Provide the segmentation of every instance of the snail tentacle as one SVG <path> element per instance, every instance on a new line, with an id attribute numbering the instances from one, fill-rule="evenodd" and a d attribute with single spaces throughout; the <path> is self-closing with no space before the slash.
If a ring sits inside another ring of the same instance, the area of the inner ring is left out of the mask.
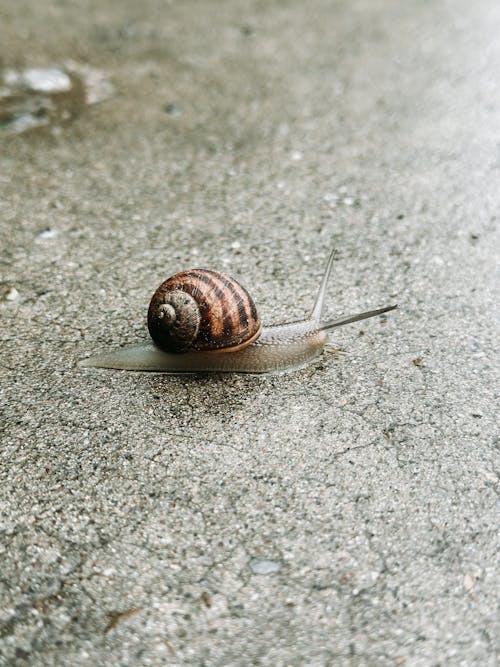
<path id="1" fill-rule="evenodd" d="M 323 276 L 313 308 L 311 312 L 310 318 L 316 321 L 320 321 L 322 313 L 327 290 L 329 280 L 333 266 L 334 259 L 337 254 L 337 250 L 333 248 L 330 254 Z"/>
<path id="2" fill-rule="evenodd" d="M 341 326 L 365 319 L 373 317 L 398 308 L 397 304 L 353 315 L 340 317 L 333 320 L 325 321 L 321 322 L 319 326 L 321 331 L 327 331 L 337 327 Z"/>

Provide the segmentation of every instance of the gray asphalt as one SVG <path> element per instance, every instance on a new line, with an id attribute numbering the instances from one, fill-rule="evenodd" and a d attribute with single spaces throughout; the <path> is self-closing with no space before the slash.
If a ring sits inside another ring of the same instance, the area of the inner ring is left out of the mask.
<path id="1" fill-rule="evenodd" d="M 500 118 L 500 7 L 495 0 L 407 2 L 392 0 L 252 2 L 164 2 L 160 0 L 72 3 L 7 0 L 0 9 L 0 68 L 92 66 L 113 84 L 115 94 L 93 107 L 79 103 L 44 127 L 14 135 L 0 129 L 1 330 L 0 568 L 0 665 L 345 666 L 496 666 L 499 655 L 498 343 Z M 146 339 L 145 311 L 154 288 L 172 272 L 201 265 L 233 273 L 252 291 L 266 323 L 302 318 L 310 309 L 331 246 L 339 248 L 327 301 L 329 317 L 399 302 L 400 310 L 335 331 L 323 355 L 304 370 L 277 376 L 174 377 L 79 368 L 79 358 Z"/>

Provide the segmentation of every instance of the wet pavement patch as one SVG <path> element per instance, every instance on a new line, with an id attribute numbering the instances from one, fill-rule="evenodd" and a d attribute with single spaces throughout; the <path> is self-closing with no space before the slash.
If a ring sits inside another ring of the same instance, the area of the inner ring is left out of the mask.
<path id="1" fill-rule="evenodd" d="M 55 131 L 64 124 L 74 119 L 86 106 L 98 103 L 112 96 L 114 88 L 103 72 L 84 64 L 68 62 L 62 67 L 54 66 L 19 69 L 6 68 L 0 71 L 0 134 L 17 134 L 37 128 L 48 127 Z"/>

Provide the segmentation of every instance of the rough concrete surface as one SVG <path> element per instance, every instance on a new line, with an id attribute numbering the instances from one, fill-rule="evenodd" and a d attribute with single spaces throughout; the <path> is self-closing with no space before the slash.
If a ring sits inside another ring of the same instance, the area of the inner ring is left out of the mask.
<path id="1" fill-rule="evenodd" d="M 345 666 L 495 666 L 499 639 L 498 354 L 500 119 L 500 6 L 497 1 L 295 0 L 112 1 L 4 0 L 0 8 L 0 68 L 62 67 L 68 59 L 103 71 L 116 92 L 100 104 L 82 108 L 59 124 L 19 134 L 0 133 L 0 158 L 2 443 L 0 450 L 0 665 Z M 330 247 L 339 249 L 327 302 L 331 317 L 399 301 L 400 311 L 338 330 L 320 359 L 303 370 L 279 376 L 173 377 L 78 368 L 77 361 L 95 352 L 146 339 L 145 314 L 151 293 L 168 274 L 197 265 L 224 269 L 252 289 L 266 323 L 301 318 L 310 308 Z"/>

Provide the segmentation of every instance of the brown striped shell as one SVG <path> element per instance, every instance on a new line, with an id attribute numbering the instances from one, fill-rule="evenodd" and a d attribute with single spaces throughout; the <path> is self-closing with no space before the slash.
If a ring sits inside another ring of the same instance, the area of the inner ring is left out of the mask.
<path id="1" fill-rule="evenodd" d="M 248 345 L 260 335 L 261 325 L 255 304 L 245 288 L 226 274 L 205 269 L 194 269 L 174 275 L 161 284 L 152 297 L 148 312 L 148 326 L 151 337 L 158 346 L 167 352 L 208 351 L 235 351 Z"/>

